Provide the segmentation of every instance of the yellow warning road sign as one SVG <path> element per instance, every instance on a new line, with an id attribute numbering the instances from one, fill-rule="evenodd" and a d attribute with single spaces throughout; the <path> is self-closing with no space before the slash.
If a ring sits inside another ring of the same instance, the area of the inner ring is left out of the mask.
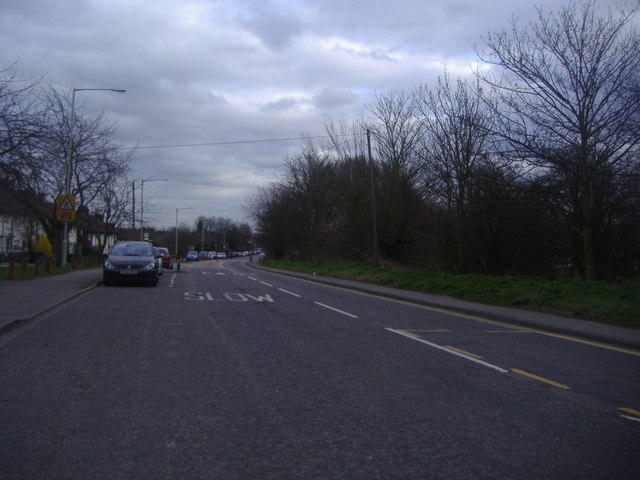
<path id="1" fill-rule="evenodd" d="M 71 195 L 59 195 L 56 200 L 56 219 L 59 221 L 76 221 L 76 203 L 75 196 Z"/>

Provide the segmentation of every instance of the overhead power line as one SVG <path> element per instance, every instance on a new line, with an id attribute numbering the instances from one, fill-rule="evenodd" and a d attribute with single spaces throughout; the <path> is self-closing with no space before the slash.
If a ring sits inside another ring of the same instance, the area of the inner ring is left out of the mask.
<path id="1" fill-rule="evenodd" d="M 209 186 L 244 177 L 260 173 L 269 170 L 271 170 L 282 167 L 285 163 L 281 163 L 274 166 L 264 168 L 233 176 L 221 178 L 221 179 L 208 182 L 178 183 L 166 185 L 165 188 L 177 187 L 192 186 Z"/>
<path id="2" fill-rule="evenodd" d="M 123 147 L 123 150 L 130 149 L 130 150 L 149 149 L 176 148 L 198 147 L 207 146 L 218 146 L 223 145 L 244 144 L 275 142 L 288 141 L 297 141 L 305 139 L 313 139 L 330 138 L 330 135 L 320 135 L 322 136 L 302 137 L 278 138 L 271 139 L 249 140 L 227 141 L 202 143 L 186 144 L 153 145 L 147 146 Z M 344 134 L 339 136 L 345 136 Z"/>

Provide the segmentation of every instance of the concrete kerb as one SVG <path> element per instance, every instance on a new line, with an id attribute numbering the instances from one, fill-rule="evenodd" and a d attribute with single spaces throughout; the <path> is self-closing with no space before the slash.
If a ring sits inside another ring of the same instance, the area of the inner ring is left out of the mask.
<path id="1" fill-rule="evenodd" d="M 456 299 L 448 296 L 422 293 L 402 290 L 370 284 L 265 267 L 254 263 L 248 263 L 251 267 L 322 284 L 339 287 L 364 293 L 417 304 L 429 307 L 503 323 L 560 335 L 569 335 L 586 340 L 611 344 L 627 348 L 640 349 L 640 331 L 613 326 L 590 321 L 553 315 L 508 307 L 495 306 Z"/>

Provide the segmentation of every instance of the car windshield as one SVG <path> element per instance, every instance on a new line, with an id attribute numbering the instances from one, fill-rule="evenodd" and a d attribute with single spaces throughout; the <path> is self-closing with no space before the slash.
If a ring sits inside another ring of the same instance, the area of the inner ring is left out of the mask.
<path id="1" fill-rule="evenodd" d="M 152 247 L 148 245 L 130 245 L 126 244 L 124 245 L 118 245 L 113 248 L 111 255 L 118 256 L 154 256 Z"/>

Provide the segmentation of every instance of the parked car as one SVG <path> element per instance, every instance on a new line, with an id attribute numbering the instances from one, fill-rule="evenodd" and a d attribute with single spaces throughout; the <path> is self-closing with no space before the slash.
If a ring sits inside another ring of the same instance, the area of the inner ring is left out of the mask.
<path id="1" fill-rule="evenodd" d="M 225 252 L 216 252 L 216 259 L 224 259 L 226 256 Z"/>
<path id="2" fill-rule="evenodd" d="M 198 252 L 196 251 L 189 251 L 186 256 L 186 261 L 197 261 L 198 259 Z"/>
<path id="3" fill-rule="evenodd" d="M 200 251 L 198 254 L 198 259 L 203 260 L 207 260 L 208 258 L 208 252 L 206 251 Z"/>
<path id="4" fill-rule="evenodd" d="M 161 264 L 161 256 L 157 250 L 150 243 L 142 241 L 123 241 L 115 244 L 104 262 L 103 269 L 103 284 L 108 286 L 118 282 L 131 283 L 144 283 L 156 286 L 159 280 L 162 271 Z"/>
<path id="5" fill-rule="evenodd" d="M 159 248 L 158 247 L 154 247 L 155 256 L 157 264 L 157 268 L 160 276 L 163 274 L 163 265 L 162 254 Z"/>
<path id="6" fill-rule="evenodd" d="M 168 249 L 163 247 L 157 247 L 160 252 L 162 256 L 162 267 L 168 269 L 173 269 L 173 261 L 170 253 Z"/>

